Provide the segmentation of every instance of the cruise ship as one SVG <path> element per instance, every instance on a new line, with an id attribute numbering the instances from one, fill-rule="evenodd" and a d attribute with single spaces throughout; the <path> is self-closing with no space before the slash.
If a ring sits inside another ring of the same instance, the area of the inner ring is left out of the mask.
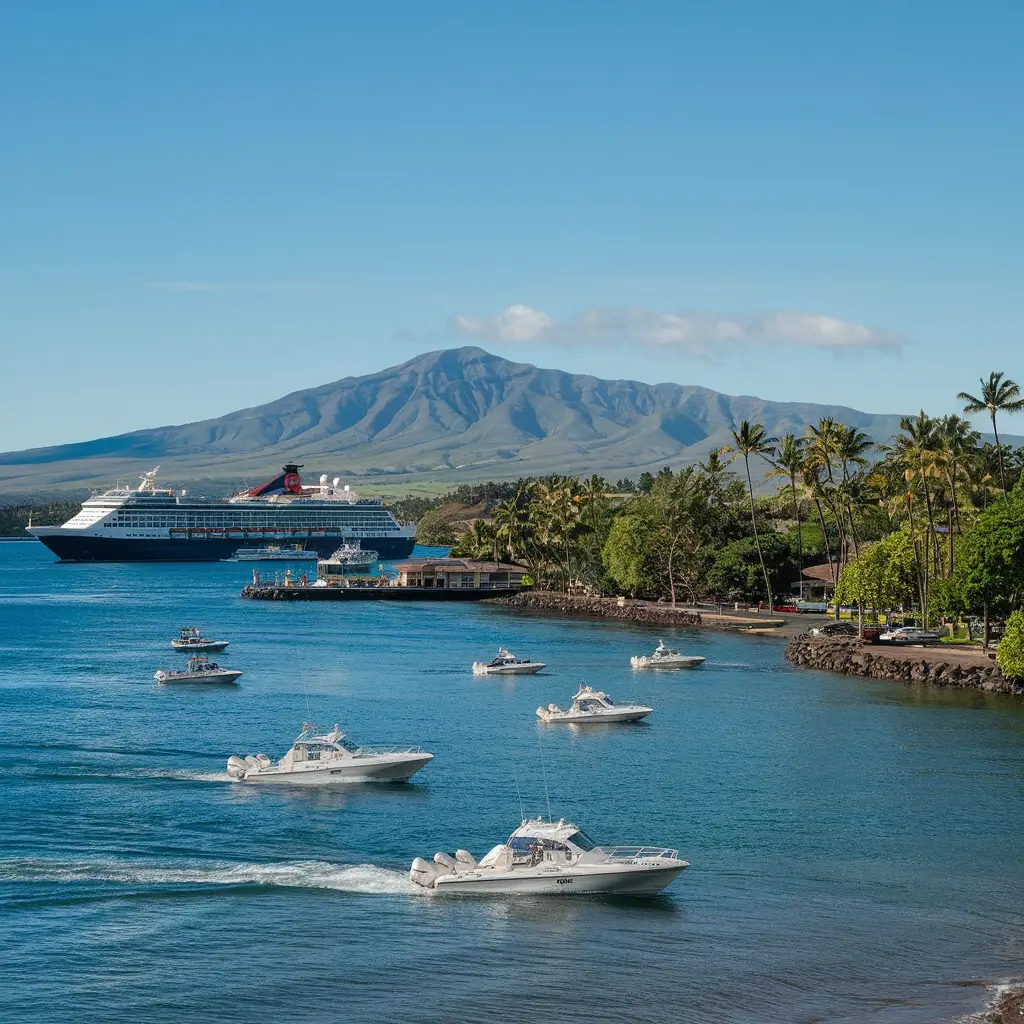
<path id="1" fill-rule="evenodd" d="M 75 516 L 60 526 L 31 526 L 27 529 L 63 561 L 218 561 L 230 557 L 245 544 L 291 543 L 325 557 L 343 544 L 356 544 L 375 550 L 383 560 L 407 557 L 413 550 L 415 528 L 401 526 L 380 500 L 361 498 L 336 478 L 330 483 L 324 474 L 316 486 L 304 487 L 299 476 L 300 465 L 288 463 L 279 475 L 259 486 L 222 500 L 195 498 L 156 486 L 158 467 L 143 475 L 137 488 L 116 488 L 90 497 Z"/>

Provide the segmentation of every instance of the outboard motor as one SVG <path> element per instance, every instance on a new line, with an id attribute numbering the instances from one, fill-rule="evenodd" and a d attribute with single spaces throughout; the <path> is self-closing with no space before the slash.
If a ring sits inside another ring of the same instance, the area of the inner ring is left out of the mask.
<path id="1" fill-rule="evenodd" d="M 443 851 L 436 852 L 433 859 L 435 864 L 448 869 L 447 871 L 439 871 L 438 874 L 444 874 L 455 873 L 458 868 L 458 864 L 456 860 Z"/>
<path id="2" fill-rule="evenodd" d="M 259 763 L 258 758 L 254 755 L 247 755 L 244 760 L 250 768 L 254 768 L 259 767 Z"/>
<path id="3" fill-rule="evenodd" d="M 232 755 L 227 762 L 227 773 L 233 778 L 238 779 L 242 779 L 249 767 L 245 759 Z"/>
<path id="4" fill-rule="evenodd" d="M 459 864 L 469 869 L 477 868 L 477 863 L 474 857 L 467 851 L 463 849 L 456 850 L 455 859 Z"/>
<path id="5" fill-rule="evenodd" d="M 438 877 L 438 872 L 435 866 L 421 858 L 417 857 L 412 863 L 410 873 L 410 880 L 414 883 L 426 888 L 433 888 L 437 877 Z"/>

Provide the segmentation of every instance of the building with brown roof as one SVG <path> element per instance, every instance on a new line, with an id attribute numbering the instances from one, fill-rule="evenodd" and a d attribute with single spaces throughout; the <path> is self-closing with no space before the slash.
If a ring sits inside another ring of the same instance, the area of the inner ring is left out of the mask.
<path id="1" fill-rule="evenodd" d="M 479 561 L 457 558 L 438 558 L 434 559 L 415 559 L 399 563 L 394 567 L 398 573 L 398 586 L 405 587 L 459 589 L 519 589 L 527 569 L 518 565 L 488 561 Z"/>

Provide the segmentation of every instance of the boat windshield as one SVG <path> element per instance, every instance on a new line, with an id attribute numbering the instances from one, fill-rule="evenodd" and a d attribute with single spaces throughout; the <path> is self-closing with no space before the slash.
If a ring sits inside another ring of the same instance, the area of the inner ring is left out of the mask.
<path id="1" fill-rule="evenodd" d="M 582 851 L 587 852 L 596 848 L 596 845 L 581 829 L 568 837 L 568 841 Z"/>

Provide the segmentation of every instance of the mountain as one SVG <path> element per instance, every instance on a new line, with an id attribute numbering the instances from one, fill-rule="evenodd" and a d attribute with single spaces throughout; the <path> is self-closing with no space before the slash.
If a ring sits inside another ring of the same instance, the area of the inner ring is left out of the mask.
<path id="1" fill-rule="evenodd" d="M 78 443 L 0 454 L 0 494 L 104 486 L 161 464 L 161 477 L 170 481 L 236 484 L 242 476 L 251 483 L 278 470 L 285 461 L 304 463 L 307 477 L 324 473 L 388 484 L 389 490 L 426 482 L 457 482 L 559 473 L 637 477 L 641 472 L 693 462 L 731 441 L 731 429 L 743 419 L 764 423 L 770 436 L 803 431 L 806 424 L 830 415 L 882 442 L 898 429 L 898 415 L 874 415 L 832 405 L 774 402 L 747 396 L 729 396 L 696 386 L 606 380 L 512 362 L 471 346 L 428 353 L 376 374 L 345 379 L 202 422 L 154 428 Z"/>

